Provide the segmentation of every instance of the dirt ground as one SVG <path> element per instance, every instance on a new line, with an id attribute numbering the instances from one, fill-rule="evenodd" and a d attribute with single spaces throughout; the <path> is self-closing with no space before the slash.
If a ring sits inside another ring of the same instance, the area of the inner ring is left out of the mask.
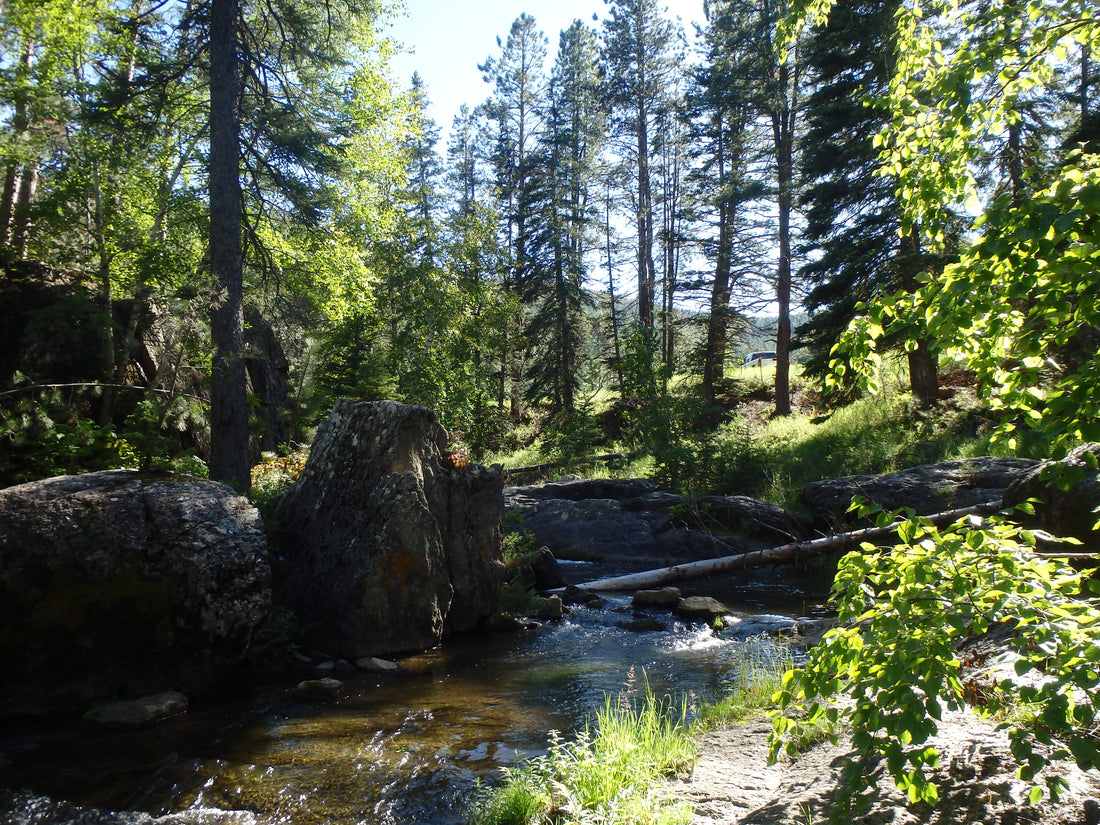
<path id="1" fill-rule="evenodd" d="M 861 825 L 916 825 L 922 823 L 940 825 L 1017 825 L 1024 822 L 1048 825 L 1097 825 L 1100 821 L 1100 776 L 1083 773 L 1072 765 L 1061 771 L 1071 786 L 1057 805 L 1045 800 L 1034 806 L 1023 803 L 1029 785 L 1015 777 L 1006 735 L 971 714 L 946 714 L 934 742 L 942 758 L 935 778 L 941 795 L 935 807 L 925 804 L 910 805 L 881 767 L 877 796 L 870 809 L 850 820 Z M 831 797 L 837 785 L 842 757 L 852 751 L 842 739 L 838 747 L 824 742 L 791 761 L 767 765 L 769 722 L 765 718 L 707 734 L 700 740 L 700 751 L 692 779 L 676 785 L 675 793 L 695 806 L 694 825 L 822 825 L 832 810 Z"/>

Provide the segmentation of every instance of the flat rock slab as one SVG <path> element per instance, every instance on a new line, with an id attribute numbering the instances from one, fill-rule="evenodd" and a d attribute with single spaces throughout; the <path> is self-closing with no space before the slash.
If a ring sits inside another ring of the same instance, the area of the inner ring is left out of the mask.
<path id="1" fill-rule="evenodd" d="M 1021 804 L 1029 785 L 1015 776 L 1007 735 L 968 713 L 946 713 L 932 742 L 940 751 L 942 767 L 933 774 L 941 795 L 936 805 L 911 804 L 886 775 L 869 810 L 853 820 L 861 825 L 1001 825 L 1012 822 L 1039 823 L 1043 825 L 1083 825 L 1100 822 L 1100 778 L 1067 765 L 1064 773 L 1071 786 L 1060 803 Z M 702 735 L 692 780 L 671 784 L 674 795 L 691 803 L 696 811 L 691 825 L 802 825 L 827 821 L 841 769 L 841 759 L 852 751 L 843 737 L 837 747 L 826 742 L 812 747 L 793 760 L 768 765 L 768 736 L 772 726 L 767 720 L 759 720 Z"/>
<path id="2" fill-rule="evenodd" d="M 505 488 L 505 506 L 522 528 L 559 555 L 611 559 L 641 559 L 677 561 L 726 555 L 746 549 L 746 539 L 780 543 L 804 535 L 807 525 L 796 515 L 776 505 L 742 496 L 692 497 L 678 494 L 643 479 L 597 479 Z"/>
<path id="3" fill-rule="evenodd" d="M 811 483 L 803 489 L 801 497 L 816 524 L 827 529 L 846 529 L 856 525 L 856 520 L 847 511 L 854 495 L 879 504 L 885 509 L 912 508 L 921 516 L 1000 500 L 1009 487 L 1039 463 L 1031 459 L 975 457 L 910 468 L 887 474 L 857 475 Z"/>

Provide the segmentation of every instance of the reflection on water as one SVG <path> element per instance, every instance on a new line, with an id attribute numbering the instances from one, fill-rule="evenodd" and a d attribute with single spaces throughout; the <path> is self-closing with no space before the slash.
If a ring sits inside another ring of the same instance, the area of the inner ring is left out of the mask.
<path id="1" fill-rule="evenodd" d="M 247 690 L 234 700 L 199 708 L 150 730 L 116 734 L 55 732 L 0 743 L 6 784 L 97 807 L 166 813 L 196 807 L 251 810 L 267 821 L 308 825 L 379 825 L 419 823 L 441 825 L 464 822 L 465 800 L 478 778 L 490 777 L 501 766 L 543 751 L 549 730 L 574 731 L 611 695 L 639 693 L 645 680 L 657 695 L 686 696 L 690 705 L 730 690 L 748 645 L 753 656 L 767 655 L 770 644 L 752 636 L 791 622 L 780 616 L 759 615 L 742 621 L 718 638 L 706 627 L 669 621 L 667 631 L 639 633 L 618 626 L 630 617 L 625 599 L 612 599 L 603 610 L 580 608 L 558 624 L 522 634 L 459 639 L 439 649 L 400 660 L 406 672 L 383 677 L 361 674 L 342 677 L 346 689 L 337 699 L 319 705 L 290 697 L 290 683 Z"/>

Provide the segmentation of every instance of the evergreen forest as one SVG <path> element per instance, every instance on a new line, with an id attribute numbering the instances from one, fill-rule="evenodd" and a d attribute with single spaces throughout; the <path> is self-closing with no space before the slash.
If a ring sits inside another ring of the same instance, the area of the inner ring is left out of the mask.
<path id="1" fill-rule="evenodd" d="M 604 456 L 596 471 L 647 475 L 685 493 L 743 494 L 790 504 L 806 481 L 982 453 L 1057 459 L 1100 435 L 1100 6 L 1092 0 L 703 0 L 704 18 L 689 31 L 656 0 L 606 0 L 601 14 L 552 33 L 522 13 L 478 67 L 487 83 L 449 125 L 432 122 L 426 84 L 394 77 L 387 24 L 401 10 L 393 0 L 0 0 L 0 487 L 66 473 L 121 467 L 178 470 L 227 482 L 260 504 L 299 470 L 312 433 L 339 397 L 429 406 L 449 431 L 451 458 L 565 474 Z M 1063 757 L 1100 769 L 1100 620 L 1086 575 L 1003 515 L 948 524 L 880 513 L 899 542 L 890 549 L 866 544 L 840 561 L 833 591 L 842 624 L 777 685 L 772 752 L 795 752 L 816 726 L 848 725 L 855 749 L 878 754 L 911 801 L 935 802 L 936 748 L 926 745 L 944 708 L 1008 713 L 1013 756 L 1034 800 L 1066 790 L 1048 764 Z M 1033 686 L 1003 680 L 976 699 L 959 678 L 961 642 L 1003 625 L 1014 629 L 1018 671 L 1042 674 Z M 858 792 L 871 780 L 856 761 L 845 779 Z M 742 367 L 751 352 L 775 357 Z"/>
<path id="2" fill-rule="evenodd" d="M 430 88 L 394 78 L 386 23 L 400 10 L 388 0 L 4 0 L 0 7 L 0 484 L 112 466 L 173 466 L 249 489 L 254 466 L 302 446 L 337 397 L 398 400 L 434 408 L 461 451 L 478 461 L 576 462 L 607 451 L 649 458 L 648 472 L 674 485 L 738 493 L 722 444 L 745 439 L 745 410 L 778 420 L 800 411 L 820 416 L 864 398 L 904 396 L 909 425 L 919 428 L 952 392 L 973 397 L 987 448 L 1049 457 L 1100 435 L 1097 260 L 1100 255 L 1100 77 L 1095 56 L 1100 24 L 1091 0 L 1031 0 L 1014 4 L 899 0 L 710 0 L 690 33 L 655 0 L 608 0 L 602 14 L 550 34 L 522 13 L 480 66 L 487 93 L 444 126 L 429 118 Z M 740 368 L 751 351 L 775 351 L 774 365 Z"/>

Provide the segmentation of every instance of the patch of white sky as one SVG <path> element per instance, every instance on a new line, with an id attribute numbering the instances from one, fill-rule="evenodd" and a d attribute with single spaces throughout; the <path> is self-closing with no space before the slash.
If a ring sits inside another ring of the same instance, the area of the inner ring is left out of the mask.
<path id="1" fill-rule="evenodd" d="M 440 128 L 441 142 L 445 146 L 454 119 L 463 103 L 473 109 L 487 98 L 493 89 L 484 81 L 478 65 L 502 53 L 497 38 L 504 44 L 513 22 L 524 12 L 533 17 L 538 27 L 548 38 L 546 72 L 552 68 L 560 33 L 578 19 L 599 30 L 601 21 L 610 15 L 604 0 L 406 0 L 405 11 L 397 11 L 388 35 L 403 47 L 403 51 L 392 59 L 392 68 L 399 87 L 408 88 L 414 71 L 419 73 L 431 103 L 430 114 Z M 690 43 L 694 40 L 695 24 L 704 21 L 702 0 L 665 0 L 666 17 L 681 19 Z"/>

